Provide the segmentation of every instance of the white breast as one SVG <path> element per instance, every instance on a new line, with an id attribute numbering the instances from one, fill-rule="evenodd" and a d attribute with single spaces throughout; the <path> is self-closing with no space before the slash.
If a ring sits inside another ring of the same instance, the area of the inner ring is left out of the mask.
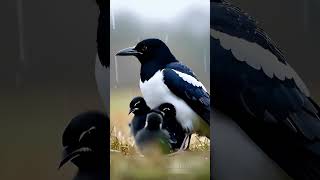
<path id="1" fill-rule="evenodd" d="M 142 83 L 140 79 L 140 89 L 144 98 L 145 99 L 147 104 L 150 108 L 154 108 L 162 104 L 163 103 L 170 103 L 174 105 L 176 109 L 176 117 L 178 121 L 179 121 L 183 128 L 192 132 L 196 132 L 199 125 L 199 122 L 201 119 L 184 101 L 172 93 L 164 83 L 163 79 L 163 75 L 162 71 L 157 71 L 154 76 L 147 81 L 143 82 Z"/>

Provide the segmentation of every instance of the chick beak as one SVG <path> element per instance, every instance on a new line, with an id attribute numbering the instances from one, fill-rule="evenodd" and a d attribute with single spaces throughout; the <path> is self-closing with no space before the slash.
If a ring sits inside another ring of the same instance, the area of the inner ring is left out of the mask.
<path id="1" fill-rule="evenodd" d="M 59 165 L 58 169 L 60 169 L 63 165 L 72 160 L 80 156 L 81 154 L 90 152 L 94 151 L 90 148 L 86 147 L 82 147 L 70 152 L 69 148 L 67 147 L 65 147 L 62 154 L 62 159 Z"/>

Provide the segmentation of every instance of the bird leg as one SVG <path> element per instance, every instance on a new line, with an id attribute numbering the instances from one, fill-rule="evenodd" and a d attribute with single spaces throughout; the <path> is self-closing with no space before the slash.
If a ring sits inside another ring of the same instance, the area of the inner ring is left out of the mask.
<path id="1" fill-rule="evenodd" d="M 189 147 L 191 136 L 191 134 L 187 133 L 185 136 L 185 137 L 181 145 L 180 149 L 176 152 L 168 154 L 168 156 L 173 156 L 181 153 L 188 149 Z M 187 147 L 186 145 L 187 143 Z"/>
<path id="2" fill-rule="evenodd" d="M 184 139 L 179 150 L 177 151 L 183 151 L 187 149 L 189 145 L 190 140 L 189 139 L 190 135 L 188 134 L 186 134 Z M 186 147 L 186 142 L 188 141 L 188 144 L 186 148 L 185 145 Z"/>
<path id="3" fill-rule="evenodd" d="M 189 150 L 189 148 L 191 140 L 191 135 L 193 134 L 187 134 L 186 137 L 188 136 L 187 140 L 188 138 L 188 141 L 187 146 L 183 148 L 184 151 Z M 185 146 L 185 145 L 184 144 L 184 146 Z"/>

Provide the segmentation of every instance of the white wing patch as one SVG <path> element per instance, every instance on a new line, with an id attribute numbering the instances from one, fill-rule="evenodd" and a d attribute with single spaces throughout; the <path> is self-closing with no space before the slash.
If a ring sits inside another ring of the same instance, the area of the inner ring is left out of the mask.
<path id="1" fill-rule="evenodd" d="M 232 54 L 236 57 L 236 59 L 240 61 L 245 62 L 252 67 L 257 70 L 263 69 L 262 70 L 268 77 L 273 78 L 274 76 L 281 80 L 289 79 L 293 79 L 299 88 L 306 96 L 310 96 L 309 90 L 301 79 L 298 75 L 289 64 L 284 64 L 277 59 L 277 57 L 268 50 L 262 47 L 256 43 L 250 42 L 240 38 L 233 36 L 227 34 L 210 28 L 210 35 L 215 38 L 219 39 L 222 47 L 227 50 L 231 50 Z"/>
<path id="2" fill-rule="evenodd" d="M 178 74 L 178 76 L 182 78 L 185 81 L 193 85 L 194 86 L 203 88 L 206 92 L 207 92 L 207 91 L 203 84 L 199 81 L 193 77 L 187 74 L 174 70 L 173 71 Z"/>

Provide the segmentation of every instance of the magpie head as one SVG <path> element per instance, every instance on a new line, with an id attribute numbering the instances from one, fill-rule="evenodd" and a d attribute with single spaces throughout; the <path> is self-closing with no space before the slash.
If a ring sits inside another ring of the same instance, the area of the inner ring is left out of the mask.
<path id="1" fill-rule="evenodd" d="M 153 131 L 159 130 L 162 129 L 163 116 L 159 113 L 156 112 L 152 112 L 147 115 L 146 120 L 145 128 L 150 130 Z"/>
<path id="2" fill-rule="evenodd" d="M 156 63 L 167 64 L 171 62 L 175 62 L 176 60 L 175 58 L 167 46 L 164 42 L 158 39 L 145 39 L 137 44 L 135 47 L 130 47 L 119 51 L 116 55 L 119 56 L 133 56 L 137 57 L 141 64 L 143 64 L 147 63 L 151 61 L 159 61 Z"/>
<path id="3" fill-rule="evenodd" d="M 76 165 L 80 169 L 88 169 L 101 167 L 105 162 L 106 158 L 104 158 L 108 151 L 107 149 L 108 145 L 106 141 L 108 133 L 107 128 L 108 118 L 104 114 L 96 112 L 87 112 L 79 115 L 73 118 L 66 128 L 63 134 L 62 139 L 62 143 L 64 148 L 63 152 L 63 156 L 61 161 L 59 167 L 60 168 L 66 163 L 70 161 Z"/>
<path id="4" fill-rule="evenodd" d="M 170 103 L 165 103 L 161 104 L 158 108 L 158 110 L 162 112 L 163 113 L 165 117 L 175 117 L 176 115 L 176 110 L 174 106 L 175 105 L 173 105 Z"/>
<path id="5" fill-rule="evenodd" d="M 144 97 L 136 97 L 134 98 L 133 98 L 129 105 L 130 109 L 129 114 L 132 113 L 136 115 L 143 114 L 147 114 L 150 110 L 150 109 L 147 105 L 144 99 L 142 98 Z"/>

